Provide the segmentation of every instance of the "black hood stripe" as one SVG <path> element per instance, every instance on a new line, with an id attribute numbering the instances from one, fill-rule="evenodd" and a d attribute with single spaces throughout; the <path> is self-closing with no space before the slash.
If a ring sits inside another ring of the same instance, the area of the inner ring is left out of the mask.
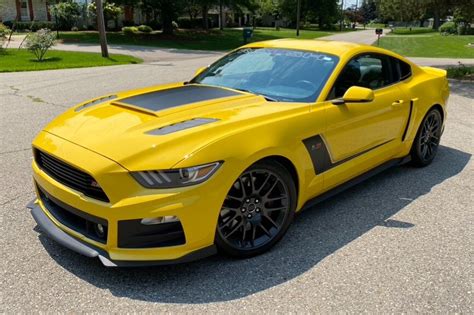
<path id="1" fill-rule="evenodd" d="M 142 108 L 151 111 L 157 111 L 203 101 L 205 101 L 227 97 L 238 95 L 241 95 L 241 93 L 217 87 L 193 85 L 187 85 L 183 86 L 167 89 L 134 96 L 119 100 L 119 102 Z"/>

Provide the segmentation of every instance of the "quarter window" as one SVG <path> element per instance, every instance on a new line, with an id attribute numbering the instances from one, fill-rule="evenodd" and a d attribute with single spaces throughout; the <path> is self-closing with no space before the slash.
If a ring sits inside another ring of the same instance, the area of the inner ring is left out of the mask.
<path id="1" fill-rule="evenodd" d="M 397 59 L 399 64 L 400 70 L 400 80 L 404 80 L 411 76 L 411 69 L 410 65 L 402 61 Z"/>

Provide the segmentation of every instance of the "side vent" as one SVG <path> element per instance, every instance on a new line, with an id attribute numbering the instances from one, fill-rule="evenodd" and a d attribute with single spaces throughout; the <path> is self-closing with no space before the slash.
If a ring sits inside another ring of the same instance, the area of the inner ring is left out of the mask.
<path id="1" fill-rule="evenodd" d="M 209 118 L 197 118 L 185 121 L 166 126 L 146 132 L 147 134 L 154 135 L 164 135 L 172 133 L 191 128 L 207 124 L 214 122 L 219 121 L 219 119 Z"/>

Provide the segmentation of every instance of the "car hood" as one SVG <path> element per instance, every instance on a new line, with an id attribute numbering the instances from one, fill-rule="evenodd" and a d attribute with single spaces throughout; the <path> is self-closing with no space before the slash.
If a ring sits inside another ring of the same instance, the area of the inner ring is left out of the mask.
<path id="1" fill-rule="evenodd" d="M 203 146 L 229 134 L 236 132 L 241 128 L 247 128 L 292 107 L 284 103 L 268 102 L 261 96 L 223 88 L 198 85 L 185 85 L 181 83 L 121 93 L 112 96 L 86 102 L 74 107 L 58 117 L 46 127 L 45 131 L 67 140 L 111 159 L 130 170 L 168 169 L 172 167 Z"/>

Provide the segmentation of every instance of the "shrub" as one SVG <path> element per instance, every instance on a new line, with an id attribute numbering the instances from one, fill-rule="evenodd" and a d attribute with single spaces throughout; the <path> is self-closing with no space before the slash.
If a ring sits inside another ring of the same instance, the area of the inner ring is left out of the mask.
<path id="1" fill-rule="evenodd" d="M 3 45 L 5 40 L 6 40 L 9 29 L 10 28 L 6 27 L 3 23 L 0 23 L 0 52 L 3 48 Z"/>
<path id="2" fill-rule="evenodd" d="M 154 30 L 149 26 L 145 25 L 142 25 L 138 26 L 138 31 L 145 33 L 150 33 Z"/>
<path id="3" fill-rule="evenodd" d="M 54 30 L 56 29 L 55 24 L 52 22 L 40 22 L 36 21 L 28 22 L 12 22 L 10 21 L 5 23 L 6 25 L 12 29 L 19 31 L 24 31 L 28 30 L 33 31 L 39 31 L 37 30 L 48 28 L 46 29 Z"/>
<path id="4" fill-rule="evenodd" d="M 81 9 L 79 4 L 71 0 L 67 0 L 66 2 L 60 2 L 54 5 L 50 5 L 50 11 L 52 15 L 57 21 L 58 28 L 62 30 L 70 30 L 74 26 L 81 15 Z"/>
<path id="5" fill-rule="evenodd" d="M 447 68 L 447 73 L 449 78 L 460 79 L 473 80 L 474 78 L 474 66 L 467 66 L 461 63 L 458 64 L 460 65 L 453 67 L 451 67 Z"/>
<path id="6" fill-rule="evenodd" d="M 156 20 L 151 20 L 153 21 L 148 22 L 148 25 L 154 30 L 161 30 L 162 28 L 162 24 Z"/>
<path id="7" fill-rule="evenodd" d="M 79 28 L 75 26 L 74 25 L 71 29 L 71 31 L 75 32 L 79 31 Z"/>
<path id="8" fill-rule="evenodd" d="M 138 32 L 138 28 L 134 26 L 127 26 L 122 28 L 122 32 L 126 35 L 132 35 Z"/>
<path id="9" fill-rule="evenodd" d="M 192 20 L 188 18 L 184 17 L 186 18 L 178 18 L 177 24 L 178 23 L 181 29 L 192 29 L 203 28 L 203 19 L 201 18 L 197 18 Z M 210 28 L 212 24 L 212 19 L 208 19 L 208 24 Z"/>
<path id="10" fill-rule="evenodd" d="M 393 34 L 402 35 L 409 35 L 422 34 L 435 32 L 436 31 L 431 28 L 412 27 L 408 28 L 394 28 L 392 31 Z"/>
<path id="11" fill-rule="evenodd" d="M 124 27 L 131 26 L 135 26 L 135 24 L 133 20 L 124 20 L 123 19 L 122 24 Z"/>
<path id="12" fill-rule="evenodd" d="M 455 23 L 453 22 L 446 22 L 440 26 L 439 29 L 440 32 L 446 34 L 457 34 L 457 28 Z"/>
<path id="13" fill-rule="evenodd" d="M 55 41 L 55 34 L 50 31 L 51 30 L 45 29 L 39 29 L 36 33 L 32 33 L 27 36 L 26 41 L 26 48 L 33 53 L 36 57 L 38 61 L 43 61 L 44 56 L 49 49 L 54 45 Z"/>

